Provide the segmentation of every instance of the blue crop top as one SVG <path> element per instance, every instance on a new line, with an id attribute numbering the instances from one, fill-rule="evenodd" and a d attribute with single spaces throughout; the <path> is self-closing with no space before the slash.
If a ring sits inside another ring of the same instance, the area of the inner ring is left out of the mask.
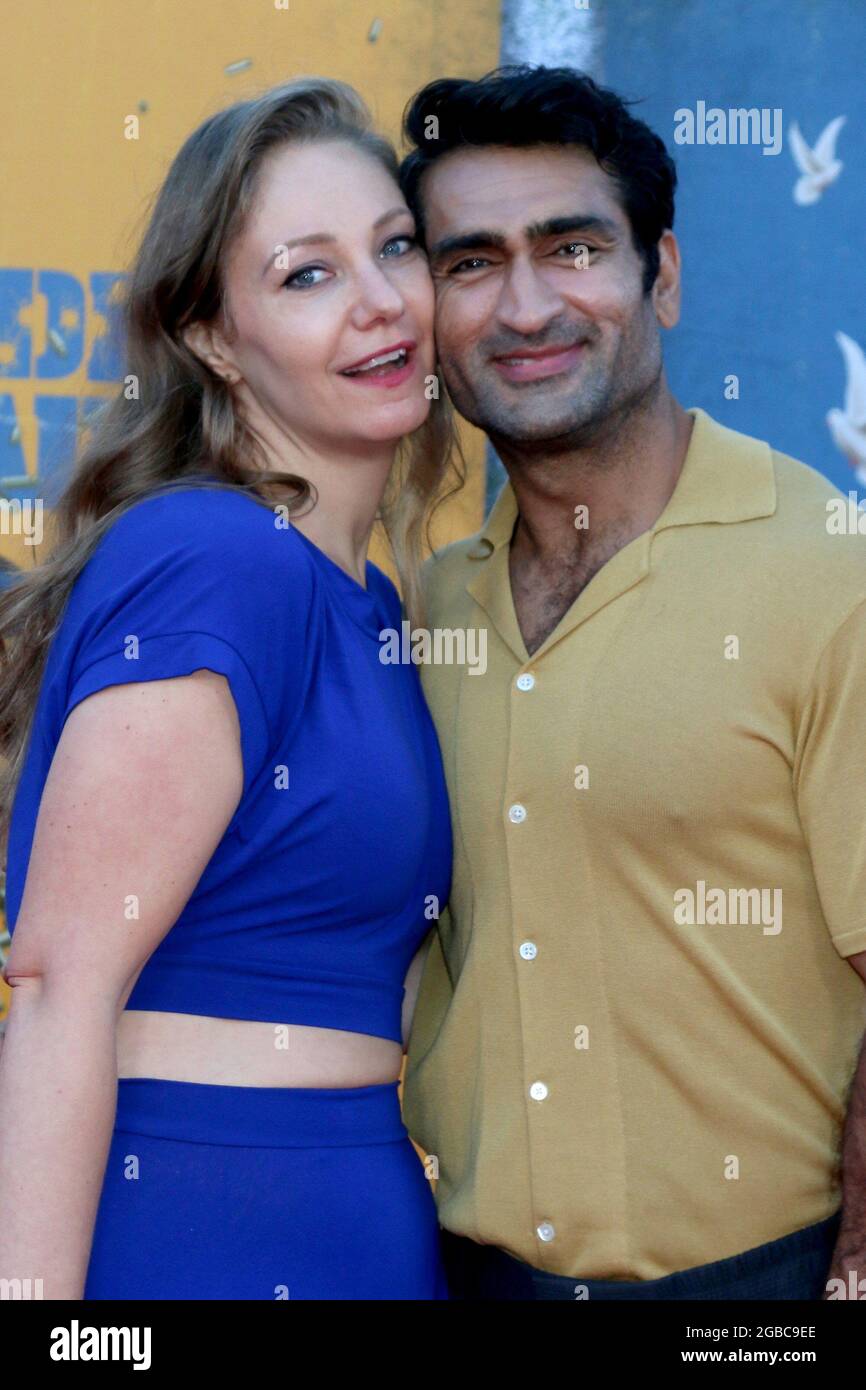
<path id="1" fill-rule="evenodd" d="M 49 651 L 25 763 L 12 810 L 7 863 L 7 919 L 13 932 L 21 901 L 41 793 L 65 719 L 78 701 L 109 685 L 180 676 L 205 667 L 227 677 L 238 711 L 244 774 L 242 796 L 235 814 L 182 913 L 146 962 L 125 1007 L 334 1028 L 400 1040 L 403 982 L 411 959 L 449 896 L 452 854 L 448 801 L 437 738 L 414 664 L 382 664 L 380 630 L 401 627 L 401 601 L 390 579 L 369 560 L 365 590 L 294 526 L 278 524 L 278 514 L 244 494 L 210 486 L 180 488 L 135 502 L 107 531 L 76 581 Z"/>

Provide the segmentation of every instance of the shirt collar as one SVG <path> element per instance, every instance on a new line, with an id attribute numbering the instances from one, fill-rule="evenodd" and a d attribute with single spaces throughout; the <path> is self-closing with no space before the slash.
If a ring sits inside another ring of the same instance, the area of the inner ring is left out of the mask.
<path id="1" fill-rule="evenodd" d="M 653 534 L 669 527 L 714 522 L 729 523 L 772 515 L 776 508 L 776 492 L 772 453 L 769 445 L 721 425 L 698 406 L 687 410 L 695 421 L 683 466 L 675 488 L 665 508 L 649 531 Z M 516 499 L 510 482 L 507 478 L 485 523 L 468 552 L 470 559 L 486 559 L 500 546 L 510 543 L 518 511 Z"/>

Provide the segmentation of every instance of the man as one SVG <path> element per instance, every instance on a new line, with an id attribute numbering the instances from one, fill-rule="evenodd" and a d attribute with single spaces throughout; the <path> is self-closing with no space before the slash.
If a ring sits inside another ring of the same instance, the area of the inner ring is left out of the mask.
<path id="1" fill-rule="evenodd" d="M 862 1051 L 866 970 L 866 539 L 829 525 L 839 494 L 816 472 L 674 400 L 663 371 L 659 332 L 678 322 L 681 258 L 673 232 L 675 171 L 661 141 L 612 94 L 569 69 L 520 68 L 428 85 L 410 104 L 402 183 L 429 255 L 437 293 L 437 339 L 443 375 L 458 410 L 488 434 L 509 476 L 484 528 L 428 561 L 429 627 L 488 628 L 487 673 L 447 665 L 425 667 L 425 686 L 445 755 L 455 830 L 454 888 L 424 969 L 406 1073 L 405 1114 L 411 1134 L 439 1163 L 438 1206 L 454 1295 L 465 1298 L 815 1298 L 866 1295 L 866 1168 L 866 1055 Z"/>

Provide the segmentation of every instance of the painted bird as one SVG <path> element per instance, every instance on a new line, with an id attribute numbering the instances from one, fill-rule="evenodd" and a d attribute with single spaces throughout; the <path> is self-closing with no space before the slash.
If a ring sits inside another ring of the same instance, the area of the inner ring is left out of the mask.
<path id="1" fill-rule="evenodd" d="M 859 483 L 866 488 L 866 356 L 860 345 L 841 331 L 834 334 L 844 357 L 847 374 L 844 410 L 831 409 L 826 416 L 827 425 L 836 445 L 847 457 L 855 471 L 855 475 Z"/>
<path id="2" fill-rule="evenodd" d="M 789 142 L 794 160 L 801 174 L 795 186 L 793 194 L 794 200 L 798 205 L 809 205 L 818 201 L 826 189 L 838 179 L 843 167 L 842 162 L 835 157 L 835 146 L 838 135 L 847 118 L 840 116 L 831 121 L 823 131 L 813 149 L 806 142 L 796 121 L 789 128 Z"/>

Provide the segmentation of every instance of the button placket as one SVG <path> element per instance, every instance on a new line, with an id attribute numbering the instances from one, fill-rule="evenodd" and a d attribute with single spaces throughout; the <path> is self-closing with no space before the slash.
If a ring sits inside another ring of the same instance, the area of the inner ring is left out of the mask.
<path id="1" fill-rule="evenodd" d="M 534 690 L 537 683 L 536 675 L 529 671 L 523 671 L 518 674 L 513 682 L 512 691 L 515 698 L 520 697 Z M 549 1095 L 548 1085 L 537 1078 L 528 1085 L 527 1099 L 534 1103 L 533 1108 L 540 1106 L 546 1101 Z M 521 825 L 527 819 L 527 810 L 522 802 L 516 801 L 508 809 L 508 819 L 514 825 Z M 520 943 L 518 953 L 521 960 L 525 962 L 533 961 L 538 956 L 538 947 L 534 941 L 527 940 Z M 555 1229 L 552 1222 L 542 1219 L 535 1228 L 536 1236 L 547 1244 L 554 1239 Z M 527 707 L 527 717 L 534 723 L 529 707 Z M 511 733 L 514 737 L 514 724 L 512 720 Z M 511 760 L 511 749 L 509 749 L 509 763 Z M 519 910 L 515 919 L 519 921 Z"/>

